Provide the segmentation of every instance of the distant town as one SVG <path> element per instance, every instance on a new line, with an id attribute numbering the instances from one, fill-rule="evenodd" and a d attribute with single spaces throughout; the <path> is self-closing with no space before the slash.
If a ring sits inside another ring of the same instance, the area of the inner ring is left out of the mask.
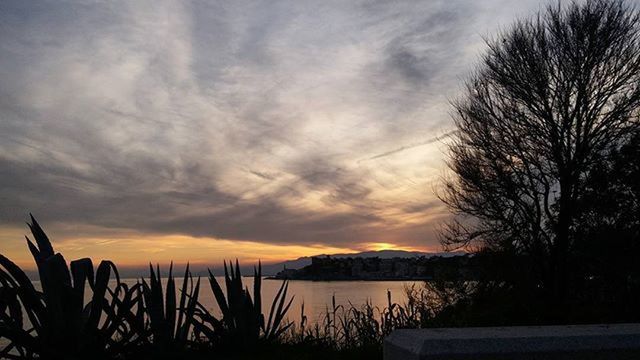
<path id="1" fill-rule="evenodd" d="M 357 257 L 336 258 L 329 255 L 311 257 L 311 264 L 299 269 L 290 269 L 286 267 L 275 275 L 273 279 L 324 281 L 355 280 L 441 280 L 470 279 L 474 278 L 476 263 L 471 255 L 460 254 L 453 256 L 425 256 L 406 258 L 399 257 L 389 258 L 371 257 L 367 258 Z"/>

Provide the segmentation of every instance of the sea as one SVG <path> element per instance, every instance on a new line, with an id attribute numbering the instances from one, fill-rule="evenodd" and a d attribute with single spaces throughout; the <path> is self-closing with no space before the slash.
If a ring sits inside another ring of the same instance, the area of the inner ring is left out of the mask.
<path id="1" fill-rule="evenodd" d="M 302 306 L 304 302 L 304 313 L 308 324 L 319 322 L 326 313 L 327 309 L 332 309 L 334 298 L 336 306 L 348 307 L 352 305 L 357 308 L 369 303 L 381 310 L 388 305 L 387 293 L 390 292 L 392 302 L 403 304 L 407 302 L 406 289 L 412 286 L 420 286 L 422 281 L 313 281 L 289 280 L 287 298 L 294 297 L 293 302 L 287 315 L 288 321 L 300 322 L 302 315 Z M 263 278 L 262 283 L 262 309 L 267 317 L 273 299 L 281 286 L 283 281 Z M 202 278 L 199 302 L 214 314 L 221 314 L 209 285 L 208 279 Z M 253 298 L 253 277 L 243 277 L 243 283 L 249 290 Z M 224 292 L 224 277 L 216 277 Z M 136 279 L 124 279 L 123 282 L 135 285 Z M 180 287 L 182 279 L 176 279 L 176 288 Z"/>
<path id="2" fill-rule="evenodd" d="M 421 286 L 421 281 L 312 281 L 290 280 L 288 286 L 287 299 L 294 299 L 285 319 L 299 325 L 302 317 L 302 304 L 304 304 L 304 315 L 307 319 L 307 325 L 320 324 L 327 311 L 331 311 L 333 304 L 348 308 L 352 306 L 359 308 L 368 303 L 381 310 L 388 306 L 388 293 L 390 293 L 392 302 L 404 305 L 407 301 L 406 290 L 412 286 Z M 267 316 L 273 300 L 284 281 L 262 278 L 262 305 L 263 313 Z M 200 303 L 215 315 L 220 315 L 220 310 L 216 302 L 207 278 L 203 277 L 201 281 L 201 288 L 199 296 Z M 253 277 L 243 277 L 243 285 L 248 288 L 253 298 Z M 140 279 L 129 278 L 121 280 L 129 285 L 135 284 Z M 6 338 L 0 337 L 0 349 L 4 348 L 8 343 Z M 215 277 L 225 292 L 224 277 Z M 85 303 L 90 299 L 90 289 L 87 284 L 85 295 Z M 182 280 L 180 277 L 176 281 L 176 288 L 180 289 Z M 34 286 L 40 291 L 41 286 L 39 281 L 33 281 Z M 163 290 L 166 289 L 166 277 L 163 281 Z"/>

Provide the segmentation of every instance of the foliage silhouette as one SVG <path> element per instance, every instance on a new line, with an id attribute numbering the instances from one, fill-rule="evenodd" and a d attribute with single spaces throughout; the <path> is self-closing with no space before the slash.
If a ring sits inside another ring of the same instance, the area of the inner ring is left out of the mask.
<path id="1" fill-rule="evenodd" d="M 92 260 L 86 258 L 70 262 L 70 270 L 62 254 L 54 252 L 48 238 L 34 217 L 29 225 L 36 245 L 27 237 L 27 243 L 37 265 L 42 287 L 42 292 L 36 289 L 23 271 L 6 257 L 0 255 L 0 283 L 2 287 L 0 293 L 0 307 L 1 311 L 0 334 L 11 342 L 0 354 L 4 358 L 13 358 L 11 351 L 25 358 L 30 358 L 37 354 L 40 358 L 53 359 L 81 359 L 90 356 L 94 358 L 106 358 L 126 351 L 126 347 L 136 344 L 135 331 L 126 321 L 135 302 L 133 298 L 136 288 L 130 288 L 119 280 L 118 272 L 114 264 L 108 261 L 101 261 L 94 276 Z M 85 286 L 88 282 L 93 294 L 88 304 L 84 303 Z M 108 286 L 112 270 L 118 284 L 112 289 Z M 23 312 L 28 317 L 28 324 L 23 317 Z"/>
<path id="2" fill-rule="evenodd" d="M 589 0 L 583 3 L 574 2 L 567 6 L 551 6 L 534 18 L 520 21 L 487 44 L 489 48 L 476 72 L 467 82 L 466 95 L 454 104 L 456 111 L 454 118 L 458 131 L 450 146 L 449 166 L 454 176 L 446 181 L 441 198 L 457 216 L 444 229 L 441 240 L 445 247 L 492 250 L 513 258 L 524 255 L 530 257 L 527 280 L 529 286 L 542 289 L 548 308 L 555 308 L 559 317 L 566 312 L 576 268 L 569 266 L 582 240 L 577 229 L 582 203 L 593 203 L 592 210 L 602 214 L 606 209 L 598 208 L 585 180 L 592 170 L 601 166 L 607 157 L 623 146 L 639 127 L 640 85 L 640 19 L 638 12 L 622 1 Z"/>
<path id="3" fill-rule="evenodd" d="M 261 265 L 254 269 L 254 275 L 253 298 L 248 289 L 243 287 L 239 264 L 236 260 L 235 268 L 232 264 L 228 270 L 226 262 L 224 264 L 225 276 L 226 296 L 214 275 L 209 271 L 209 281 L 211 289 L 222 314 L 222 319 L 218 319 L 213 316 L 200 304 L 195 316 L 198 320 L 194 323 L 196 336 L 200 336 L 210 343 L 225 347 L 246 346 L 251 346 L 261 342 L 277 342 L 284 333 L 291 327 L 293 323 L 285 321 L 285 317 L 293 301 L 293 296 L 287 301 L 288 282 L 284 280 L 272 302 L 268 318 L 266 322 L 262 309 L 261 286 L 262 282 Z"/>
<path id="4" fill-rule="evenodd" d="M 207 310 L 198 300 L 200 292 L 200 278 L 194 279 L 187 265 L 178 291 L 171 264 L 165 283 L 158 268 L 149 267 L 149 279 L 142 279 L 130 286 L 121 281 L 116 266 L 108 261 L 101 261 L 95 273 L 90 259 L 73 260 L 68 268 L 62 255 L 55 252 L 48 238 L 36 220 L 32 218 L 31 231 L 36 242 L 26 239 L 37 265 L 43 290 L 38 290 L 24 272 L 6 257 L 0 255 L 0 336 L 9 342 L 0 352 L 0 356 L 9 359 L 85 359 L 152 359 L 186 357 L 201 359 L 215 355 L 224 358 L 283 358 L 300 359 L 380 357 L 383 338 L 396 328 L 426 326 L 435 315 L 442 300 L 433 298 L 433 292 L 415 288 L 407 289 L 409 301 L 404 305 L 393 303 L 389 292 L 387 306 L 381 310 L 368 303 L 361 307 L 336 305 L 335 297 L 324 318 L 309 327 L 302 304 L 300 324 L 295 324 L 286 318 L 294 297 L 288 297 L 288 282 L 284 281 L 270 305 L 268 318 L 262 310 L 262 276 L 260 263 L 254 270 L 253 296 L 243 285 L 238 262 L 225 268 L 225 292 L 213 275 L 209 273 L 209 283 L 222 314 L 220 319 Z M 85 292 L 91 296 L 85 299 Z"/>
<path id="5" fill-rule="evenodd" d="M 149 266 L 150 275 L 149 284 L 143 278 L 141 282 L 143 304 L 138 304 L 145 315 L 147 321 L 145 331 L 152 336 L 142 336 L 146 339 L 150 339 L 154 353 L 158 355 L 179 351 L 184 349 L 190 339 L 193 320 L 196 309 L 200 285 L 199 277 L 195 283 L 187 265 L 184 275 L 180 293 L 179 302 L 176 301 L 176 292 L 175 281 L 173 277 L 173 264 L 171 264 L 166 285 L 166 291 L 163 297 L 163 288 L 159 266 L 154 272 L 153 266 Z"/>
<path id="6" fill-rule="evenodd" d="M 226 275 L 228 303 L 212 275 L 209 280 L 225 314 L 219 321 L 198 302 L 200 279 L 194 280 L 187 266 L 178 298 L 171 264 L 164 289 L 159 267 L 154 270 L 150 265 L 150 280 L 143 279 L 130 287 L 120 280 L 116 266 L 111 261 L 101 261 L 94 275 L 93 262 L 88 258 L 72 261 L 69 268 L 61 253 L 55 253 L 50 241 L 33 216 L 30 227 L 35 243 L 27 238 L 27 243 L 37 265 L 42 287 L 40 292 L 17 265 L 0 254 L 0 337 L 9 341 L 0 352 L 2 358 L 26 359 L 30 358 L 53 359 L 169 358 L 190 351 L 208 340 L 207 346 L 232 347 L 240 343 L 255 343 L 258 339 L 275 343 L 291 325 L 285 317 L 293 299 L 287 300 L 287 282 L 283 283 L 272 304 L 269 320 L 265 324 L 261 306 L 261 279 L 260 268 L 256 269 L 254 277 L 254 302 L 248 291 L 243 289 L 239 267 L 237 263 L 233 275 Z M 85 305 L 85 290 L 90 290 L 91 296 Z M 205 324 L 214 325 L 208 329 Z"/>

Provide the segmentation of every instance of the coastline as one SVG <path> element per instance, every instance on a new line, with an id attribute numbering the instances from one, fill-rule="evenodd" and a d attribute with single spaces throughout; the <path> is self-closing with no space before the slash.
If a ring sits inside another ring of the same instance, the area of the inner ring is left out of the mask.
<path id="1" fill-rule="evenodd" d="M 329 278 L 325 279 L 321 278 L 289 278 L 273 276 L 263 278 L 266 280 L 280 280 L 299 281 L 322 282 L 344 282 L 353 281 L 366 282 L 389 281 L 405 282 L 410 281 L 430 281 L 434 279 L 431 277 L 399 278 L 394 277 L 386 278 Z"/>

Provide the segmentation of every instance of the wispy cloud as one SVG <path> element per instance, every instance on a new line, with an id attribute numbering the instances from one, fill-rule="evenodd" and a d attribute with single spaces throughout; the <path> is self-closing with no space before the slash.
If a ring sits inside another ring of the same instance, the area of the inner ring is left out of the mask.
<path id="1" fill-rule="evenodd" d="M 68 238 L 80 224 L 94 227 L 96 236 L 108 237 L 110 232 L 132 230 L 145 234 L 180 235 L 275 244 L 325 245 L 343 248 L 374 242 L 391 242 L 413 246 L 435 246 L 434 227 L 447 214 L 430 191 L 443 166 L 438 140 L 451 134 L 447 100 L 457 95 L 461 78 L 471 70 L 485 35 L 542 6 L 538 1 L 301 1 L 121 1 L 109 2 L 74 0 L 66 1 L 3 1 L 0 9 L 0 227 L 19 227 L 29 210 Z"/>
<path id="2" fill-rule="evenodd" d="M 422 141 L 399 147 L 389 151 L 384 152 L 380 154 L 375 155 L 365 160 L 373 160 L 385 157 L 396 154 L 403 151 L 413 149 L 417 147 L 428 145 L 435 143 L 435 142 L 443 140 L 452 136 L 458 132 L 456 130 L 452 130 L 441 135 L 433 137 L 429 139 Z M 359 163 L 364 160 L 358 160 Z"/>

